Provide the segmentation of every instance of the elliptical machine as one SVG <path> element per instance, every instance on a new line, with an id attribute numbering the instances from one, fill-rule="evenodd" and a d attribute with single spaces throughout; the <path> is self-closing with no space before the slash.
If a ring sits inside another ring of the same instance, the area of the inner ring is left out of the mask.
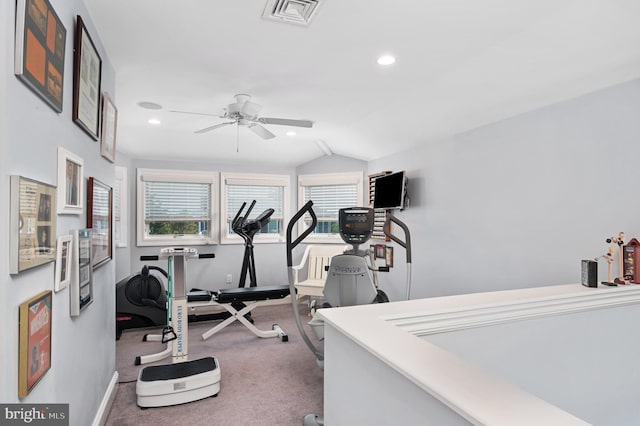
<path id="1" fill-rule="evenodd" d="M 353 248 L 340 255 L 334 256 L 331 261 L 323 292 L 328 306 L 335 307 L 387 302 L 386 294 L 376 287 L 372 273 L 388 271 L 388 268 L 375 268 L 365 261 L 370 252 L 359 250 L 359 246 L 365 243 L 371 236 L 373 229 L 373 209 L 357 207 L 339 210 L 339 225 L 341 238 Z M 293 217 L 288 225 L 286 239 L 288 275 L 291 293 L 295 291 L 295 285 L 293 265 L 293 249 L 305 239 L 315 229 L 317 218 L 312 208 L 313 202 L 309 200 Z M 407 225 L 389 213 L 384 228 L 385 235 L 405 249 L 407 266 L 407 300 L 410 295 L 411 271 L 411 250 L 410 235 Z M 324 367 L 324 353 L 313 344 L 302 324 L 296 299 L 292 298 L 294 317 L 299 331 L 304 341 L 313 353 L 320 368 Z M 293 227 L 307 212 L 311 217 L 312 225 L 303 231 L 296 239 L 292 240 Z M 308 323 L 320 341 L 324 338 L 324 322 L 315 317 Z M 310 413 L 303 420 L 303 426 L 317 426 L 324 425 L 324 417 Z M 405 237 L 404 241 L 391 233 L 391 221 L 402 229 Z"/>
<path id="2" fill-rule="evenodd" d="M 238 287 L 246 287 L 247 272 L 250 280 L 250 287 L 257 287 L 257 283 L 254 252 L 253 238 L 261 229 L 269 223 L 271 215 L 276 211 L 272 208 L 265 210 L 253 220 L 248 218 L 257 201 L 253 200 L 244 216 L 241 216 L 247 202 L 244 202 L 236 214 L 231 225 L 233 231 L 242 237 L 245 242 L 245 247 L 242 266 L 239 283 Z"/>

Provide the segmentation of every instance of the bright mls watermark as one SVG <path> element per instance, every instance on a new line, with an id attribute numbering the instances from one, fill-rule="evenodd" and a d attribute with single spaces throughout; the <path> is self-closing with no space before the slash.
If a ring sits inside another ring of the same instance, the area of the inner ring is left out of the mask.
<path id="1" fill-rule="evenodd" d="M 69 426 L 69 404 L 0 404 L 0 425 L 25 425 L 48 426 Z"/>

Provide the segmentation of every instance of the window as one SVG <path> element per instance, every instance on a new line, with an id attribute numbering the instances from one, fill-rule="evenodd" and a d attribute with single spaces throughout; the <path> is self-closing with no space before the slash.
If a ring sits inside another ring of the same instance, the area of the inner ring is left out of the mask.
<path id="1" fill-rule="evenodd" d="M 211 172 L 199 172 L 168 170 L 138 169 L 137 177 L 138 181 L 137 240 L 138 246 L 159 245 L 198 245 L 215 243 L 216 228 L 214 230 L 215 219 L 215 186 L 217 173 Z"/>
<path id="2" fill-rule="evenodd" d="M 115 247 L 127 247 L 128 241 L 128 214 L 127 203 L 128 199 L 127 182 L 127 167 L 115 166 L 115 182 L 113 194 L 115 199 L 113 200 L 114 206 L 114 227 L 113 231 Z"/>
<path id="3" fill-rule="evenodd" d="M 289 217 L 290 179 L 289 175 L 271 175 L 251 174 L 221 173 L 221 180 L 222 184 L 221 193 L 221 243 L 242 243 L 243 239 L 232 230 L 231 224 L 243 203 L 246 203 L 242 215 L 246 215 L 248 209 L 254 199 L 256 203 L 248 218 L 255 218 L 267 209 L 272 208 L 274 212 L 266 226 L 255 235 L 254 242 L 280 242 L 284 241 L 286 229 L 285 219 Z"/>
<path id="4" fill-rule="evenodd" d="M 339 236 L 338 221 L 338 210 L 344 208 L 363 205 L 363 174 L 359 172 L 349 173 L 304 175 L 298 177 L 299 189 L 298 193 L 299 209 L 308 201 L 313 200 L 313 209 L 317 217 L 318 222 L 314 231 L 308 238 L 308 242 L 343 242 Z M 309 215 L 304 216 L 302 223 L 305 228 L 311 226 L 311 219 Z"/>

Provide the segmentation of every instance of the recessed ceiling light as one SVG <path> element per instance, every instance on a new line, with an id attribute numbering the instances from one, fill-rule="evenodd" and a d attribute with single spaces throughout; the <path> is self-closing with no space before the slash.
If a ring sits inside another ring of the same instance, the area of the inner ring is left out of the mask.
<path id="1" fill-rule="evenodd" d="M 141 101 L 136 104 L 142 108 L 154 110 L 158 110 L 162 109 L 162 106 L 156 103 L 152 102 L 145 101 Z"/>
<path id="2" fill-rule="evenodd" d="M 157 119 L 153 118 L 148 120 L 148 123 L 153 125 L 157 125 L 161 124 L 161 121 Z"/>
<path id="3" fill-rule="evenodd" d="M 380 65 L 390 65 L 394 63 L 395 63 L 396 58 L 390 55 L 382 55 L 384 56 L 380 56 L 377 60 L 377 63 Z"/>
<path id="4" fill-rule="evenodd" d="M 296 132 L 294 131 L 289 131 L 285 133 L 287 134 L 286 135 L 291 137 L 296 135 Z"/>

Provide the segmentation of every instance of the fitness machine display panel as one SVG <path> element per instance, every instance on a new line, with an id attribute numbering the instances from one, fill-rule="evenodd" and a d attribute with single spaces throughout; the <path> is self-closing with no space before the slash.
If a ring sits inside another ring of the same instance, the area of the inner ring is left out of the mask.
<path id="1" fill-rule="evenodd" d="M 374 210 L 370 208 L 345 208 L 339 210 L 339 229 L 341 237 L 346 243 L 353 244 L 362 244 L 370 238 L 373 231 L 374 221 Z"/>

